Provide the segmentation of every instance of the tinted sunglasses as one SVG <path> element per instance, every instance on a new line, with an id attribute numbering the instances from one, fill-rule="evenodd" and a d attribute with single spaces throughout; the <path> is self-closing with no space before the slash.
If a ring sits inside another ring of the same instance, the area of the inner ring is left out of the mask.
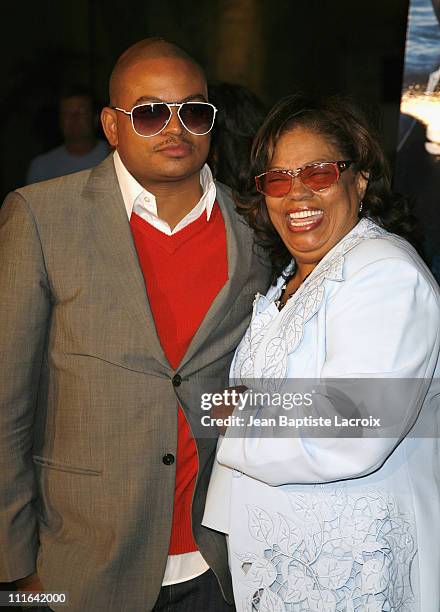
<path id="1" fill-rule="evenodd" d="M 290 192 L 295 178 L 299 177 L 303 185 L 315 192 L 319 192 L 335 184 L 339 179 L 342 172 L 349 168 L 352 162 L 348 160 L 342 161 L 314 163 L 306 165 L 295 170 L 283 169 L 270 170 L 255 177 L 255 181 L 257 190 L 264 195 L 271 197 L 284 197 Z"/>
<path id="2" fill-rule="evenodd" d="M 118 107 L 112 106 L 113 109 L 128 115 L 130 115 L 133 129 L 139 136 L 146 137 L 151 137 L 157 135 L 165 129 L 169 122 L 172 116 L 172 107 L 176 107 L 179 119 L 184 128 L 189 132 L 195 135 L 204 135 L 210 132 L 213 126 L 217 110 L 215 106 L 207 102 L 191 101 L 192 102 L 174 103 L 156 102 L 140 104 L 135 106 L 129 111 Z"/>

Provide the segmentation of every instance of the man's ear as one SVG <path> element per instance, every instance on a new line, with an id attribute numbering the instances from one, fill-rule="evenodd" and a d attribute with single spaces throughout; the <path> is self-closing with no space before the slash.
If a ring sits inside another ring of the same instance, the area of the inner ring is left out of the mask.
<path id="1" fill-rule="evenodd" d="M 115 110 L 108 107 L 104 107 L 101 112 L 101 121 L 105 135 L 111 147 L 116 147 L 118 143 L 117 114 Z"/>
<path id="2" fill-rule="evenodd" d="M 359 201 L 362 201 L 365 195 L 365 194 L 368 184 L 370 174 L 371 173 L 362 171 L 358 173 L 357 180 L 357 186 L 356 184 Z"/>

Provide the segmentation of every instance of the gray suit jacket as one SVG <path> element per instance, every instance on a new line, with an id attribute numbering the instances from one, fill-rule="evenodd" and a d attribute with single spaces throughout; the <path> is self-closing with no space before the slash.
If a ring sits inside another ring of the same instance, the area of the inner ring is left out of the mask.
<path id="1" fill-rule="evenodd" d="M 167 558 L 173 506 L 175 466 L 164 463 L 163 455 L 176 452 L 178 398 L 194 431 L 200 433 L 200 396 L 209 380 L 219 389 L 225 386 L 232 354 L 246 327 L 255 293 L 266 291 L 270 272 L 253 250 L 253 233 L 236 214 L 227 189 L 218 184 L 218 200 L 226 227 L 230 278 L 213 302 L 177 371 L 173 371 L 164 355 L 157 336 L 111 156 L 94 169 L 24 188 L 9 195 L 0 212 L 0 580 L 15 580 L 37 570 L 47 591 L 68 591 L 71 611 L 137 612 L 151 609 L 159 593 Z M 225 542 L 221 535 L 200 525 L 215 448 L 215 438 L 196 439 L 200 465 L 193 505 L 193 532 L 203 556 L 219 578 L 225 598 L 232 600 Z M 172 381 L 177 372 L 183 381 L 176 387 Z"/>

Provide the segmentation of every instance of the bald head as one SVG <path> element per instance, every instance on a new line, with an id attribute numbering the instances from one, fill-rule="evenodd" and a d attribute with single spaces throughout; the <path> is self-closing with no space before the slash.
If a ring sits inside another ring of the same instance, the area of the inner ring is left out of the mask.
<path id="1" fill-rule="evenodd" d="M 129 47 L 118 59 L 110 76 L 109 87 L 110 104 L 115 105 L 117 100 L 119 91 L 123 85 L 125 73 L 133 66 L 141 61 L 162 58 L 171 58 L 183 60 L 194 66 L 201 75 L 204 81 L 206 80 L 204 72 L 200 65 L 182 49 L 176 45 L 158 37 L 151 37 L 142 40 Z"/>

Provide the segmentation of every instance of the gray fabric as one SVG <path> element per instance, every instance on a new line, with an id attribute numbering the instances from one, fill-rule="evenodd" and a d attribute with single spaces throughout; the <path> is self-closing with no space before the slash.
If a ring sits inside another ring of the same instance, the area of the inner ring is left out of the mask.
<path id="1" fill-rule="evenodd" d="M 176 452 L 177 434 L 176 394 L 194 430 L 200 417 L 193 397 L 199 397 L 206 376 L 225 386 L 232 354 L 247 325 L 255 292 L 265 292 L 270 274 L 252 247 L 253 233 L 236 214 L 227 189 L 218 184 L 218 199 L 227 231 L 229 280 L 215 299 L 178 370 L 184 382 L 177 388 L 170 382 L 175 373 L 165 358 L 157 336 L 111 156 L 95 169 L 26 187 L 9 195 L 0 211 L 0 559 L 0 581 L 15 580 L 37 569 L 46 591 L 68 591 L 71 605 L 58 609 L 77 611 L 137 612 L 151 609 L 158 596 L 165 567 L 171 526 L 175 467 L 162 463 L 162 455 Z M 226 598 L 233 601 L 223 536 L 200 525 L 215 447 L 214 439 L 198 439 L 197 443 L 200 467 L 193 505 L 193 532 L 204 557 L 218 577 Z"/>

